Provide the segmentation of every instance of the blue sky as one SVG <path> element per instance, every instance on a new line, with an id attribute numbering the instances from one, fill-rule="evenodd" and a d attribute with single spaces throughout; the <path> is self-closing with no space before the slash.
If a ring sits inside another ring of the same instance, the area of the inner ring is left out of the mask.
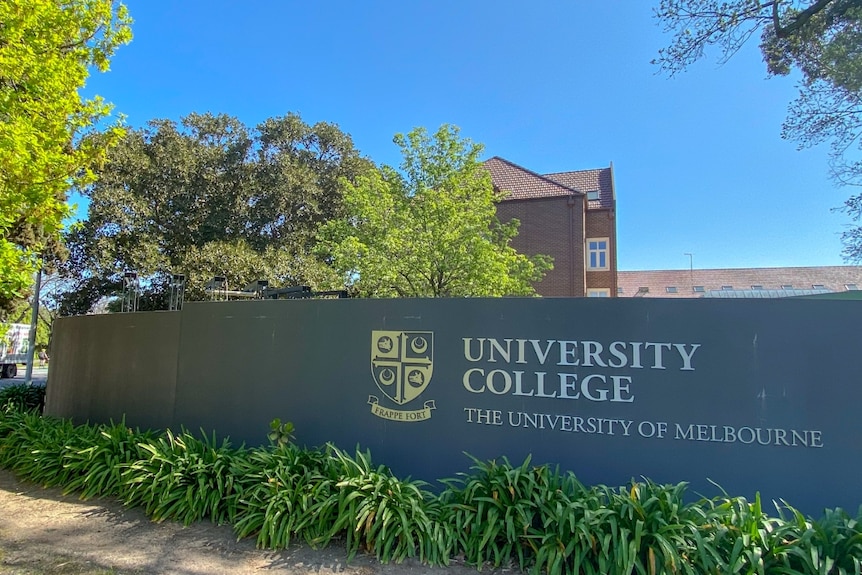
<path id="1" fill-rule="evenodd" d="M 462 135 L 484 144 L 487 156 L 499 156 L 540 173 L 614 166 L 618 206 L 619 269 L 687 269 L 692 252 L 694 268 L 842 265 L 840 234 L 850 222 L 845 215 L 833 212 L 852 191 L 835 187 L 829 179 L 826 146 L 802 151 L 780 138 L 781 123 L 796 92 L 793 77 L 768 79 L 755 42 L 745 48 L 728 63 L 720 66 L 715 54 L 674 79 L 659 74 L 650 61 L 669 40 L 651 14 L 657 0 L 551 1 L 470 0 L 330 2 L 194 0 L 124 0 L 134 20 L 134 40 L 116 53 L 110 73 L 92 75 L 85 93 L 102 95 L 136 128 L 155 118 L 178 119 L 192 112 L 228 113 L 251 127 L 266 118 L 297 112 L 306 122 L 331 121 L 351 135 L 361 152 L 378 163 L 397 165 L 401 157 L 391 137 L 421 125 L 433 131 L 443 123 L 459 125 Z"/>

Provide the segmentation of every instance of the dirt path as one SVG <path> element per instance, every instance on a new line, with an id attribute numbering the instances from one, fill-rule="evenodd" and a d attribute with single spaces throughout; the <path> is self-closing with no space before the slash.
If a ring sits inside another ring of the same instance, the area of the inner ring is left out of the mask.
<path id="1" fill-rule="evenodd" d="M 231 528 L 202 522 L 186 528 L 176 523 L 152 523 L 139 509 L 129 509 L 112 499 L 81 501 L 73 495 L 64 496 L 61 491 L 19 481 L 9 472 L 0 469 L 0 575 L 22 574 L 97 575 L 166 574 L 187 575 L 238 574 L 276 574 L 339 573 L 353 575 L 475 575 L 477 570 L 463 565 L 453 565 L 447 568 L 431 568 L 412 561 L 396 565 L 381 565 L 369 556 L 358 556 L 347 565 L 345 549 L 334 545 L 320 552 L 302 545 L 295 545 L 282 552 L 257 550 L 251 538 L 237 542 Z M 483 569 L 482 574 L 504 573 Z"/>

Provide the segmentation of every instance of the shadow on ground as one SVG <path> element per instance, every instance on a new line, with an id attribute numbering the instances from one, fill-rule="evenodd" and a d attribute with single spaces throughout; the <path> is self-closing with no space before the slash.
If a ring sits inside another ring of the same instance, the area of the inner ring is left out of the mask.
<path id="1" fill-rule="evenodd" d="M 9 472 L 0 469 L 0 575 L 27 574 L 95 575 L 100 574 L 124 575 L 161 574 L 175 575 L 248 574 L 281 574 L 342 573 L 352 575 L 475 575 L 476 569 L 457 563 L 445 568 L 425 566 L 413 560 L 398 564 L 381 565 L 372 556 L 360 555 L 348 562 L 344 544 L 334 544 L 322 550 L 314 550 L 302 544 L 295 544 L 280 552 L 256 549 L 254 540 L 249 538 L 237 541 L 231 526 L 200 522 L 187 527 L 175 522 L 153 523 L 138 509 L 124 507 L 119 501 L 112 499 L 81 501 L 73 494 L 65 495 L 58 489 L 46 489 L 34 484 L 20 481 Z M 511 570 L 482 570 L 493 575 Z"/>

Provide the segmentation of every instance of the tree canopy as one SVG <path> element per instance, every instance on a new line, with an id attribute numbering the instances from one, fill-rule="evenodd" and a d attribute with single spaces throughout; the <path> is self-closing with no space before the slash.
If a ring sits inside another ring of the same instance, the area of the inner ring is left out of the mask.
<path id="1" fill-rule="evenodd" d="M 342 214 L 342 187 L 372 165 L 354 148 L 351 138 L 332 124 L 319 123 L 309 127 L 295 114 L 269 119 L 251 130 L 228 115 L 192 114 L 179 121 L 153 120 L 143 129 L 133 130 L 110 152 L 97 180 L 80 190 L 90 200 L 88 217 L 68 238 L 70 256 L 63 273 L 78 280 L 75 288 L 64 298 L 63 313 L 85 313 L 103 296 L 114 294 L 121 288 L 124 271 L 137 271 L 143 287 L 142 309 L 166 309 L 172 273 L 184 273 L 187 281 L 186 299 L 205 299 L 204 285 L 216 275 L 225 275 L 232 290 L 258 279 L 285 284 L 301 284 L 327 290 L 338 280 L 326 264 L 312 254 L 319 224 Z"/>
<path id="2" fill-rule="evenodd" d="M 345 216 L 323 225 L 321 249 L 327 255 L 347 286 L 361 295 L 372 297 L 426 297 L 527 295 L 535 293 L 531 282 L 538 281 L 550 267 L 550 259 L 542 256 L 530 258 L 516 252 L 508 243 L 517 233 L 517 220 L 502 225 L 496 216 L 495 201 L 499 199 L 492 186 L 490 176 L 478 159 L 483 147 L 459 136 L 457 127 L 443 125 L 432 137 L 420 127 L 405 135 L 396 135 L 394 141 L 401 149 L 403 160 L 399 171 L 386 167 L 363 175 L 345 187 Z"/>
<path id="3" fill-rule="evenodd" d="M 747 40 L 759 33 L 761 50 L 769 74 L 787 76 L 793 69 L 800 71 L 799 96 L 790 106 L 782 131 L 783 137 L 797 142 L 804 147 L 830 142 L 832 174 L 838 183 L 862 185 L 862 29 L 862 0 L 662 0 L 656 14 L 672 37 L 671 45 L 661 51 L 655 62 L 671 74 L 681 71 L 702 57 L 709 46 L 717 46 L 724 61 L 734 55 Z M 862 261 L 862 229 L 856 227 L 844 234 L 845 256 L 852 261 Z M 862 195 L 856 194 L 846 201 L 843 208 L 855 222 L 862 218 Z"/>
<path id="4" fill-rule="evenodd" d="M 119 124 L 105 125 L 104 120 L 112 108 L 102 98 L 82 99 L 79 94 L 92 68 L 105 72 L 116 48 L 131 39 L 130 19 L 124 6 L 108 0 L 3 0 L 0 4 L 0 308 L 8 311 L 25 293 L 31 282 L 40 255 L 51 257 L 62 256 L 60 237 L 64 218 L 70 213 L 66 195 L 71 186 L 80 186 L 92 181 L 95 167 L 102 161 L 109 146 L 123 134 Z"/>

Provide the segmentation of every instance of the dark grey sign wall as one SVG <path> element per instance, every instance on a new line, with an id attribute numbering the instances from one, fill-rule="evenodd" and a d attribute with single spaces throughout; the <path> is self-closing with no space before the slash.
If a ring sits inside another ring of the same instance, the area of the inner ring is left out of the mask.
<path id="1" fill-rule="evenodd" d="M 51 346 L 51 361 L 45 411 L 51 415 L 74 418 L 77 422 L 119 422 L 125 414 L 128 426 L 163 428 L 174 424 L 173 415 L 181 315 L 169 312 L 99 315 L 56 319 Z"/>
<path id="2" fill-rule="evenodd" d="M 862 500 L 852 479 L 862 475 L 862 369 L 858 360 L 861 307 L 853 301 L 769 300 L 410 299 L 190 303 L 181 312 L 65 318 L 56 322 L 47 409 L 50 414 L 97 421 L 126 416 L 134 425 L 214 429 L 238 442 L 262 443 L 271 418 L 294 421 L 299 442 L 317 446 L 329 441 L 349 450 L 359 444 L 399 474 L 434 480 L 469 468 L 466 452 L 482 459 L 507 455 L 515 464 L 531 453 L 535 462 L 559 463 L 587 483 L 623 484 L 642 475 L 660 482 L 690 481 L 693 491 L 716 495 L 711 479 L 733 494 L 782 498 L 811 514 L 835 505 L 855 510 Z"/>

